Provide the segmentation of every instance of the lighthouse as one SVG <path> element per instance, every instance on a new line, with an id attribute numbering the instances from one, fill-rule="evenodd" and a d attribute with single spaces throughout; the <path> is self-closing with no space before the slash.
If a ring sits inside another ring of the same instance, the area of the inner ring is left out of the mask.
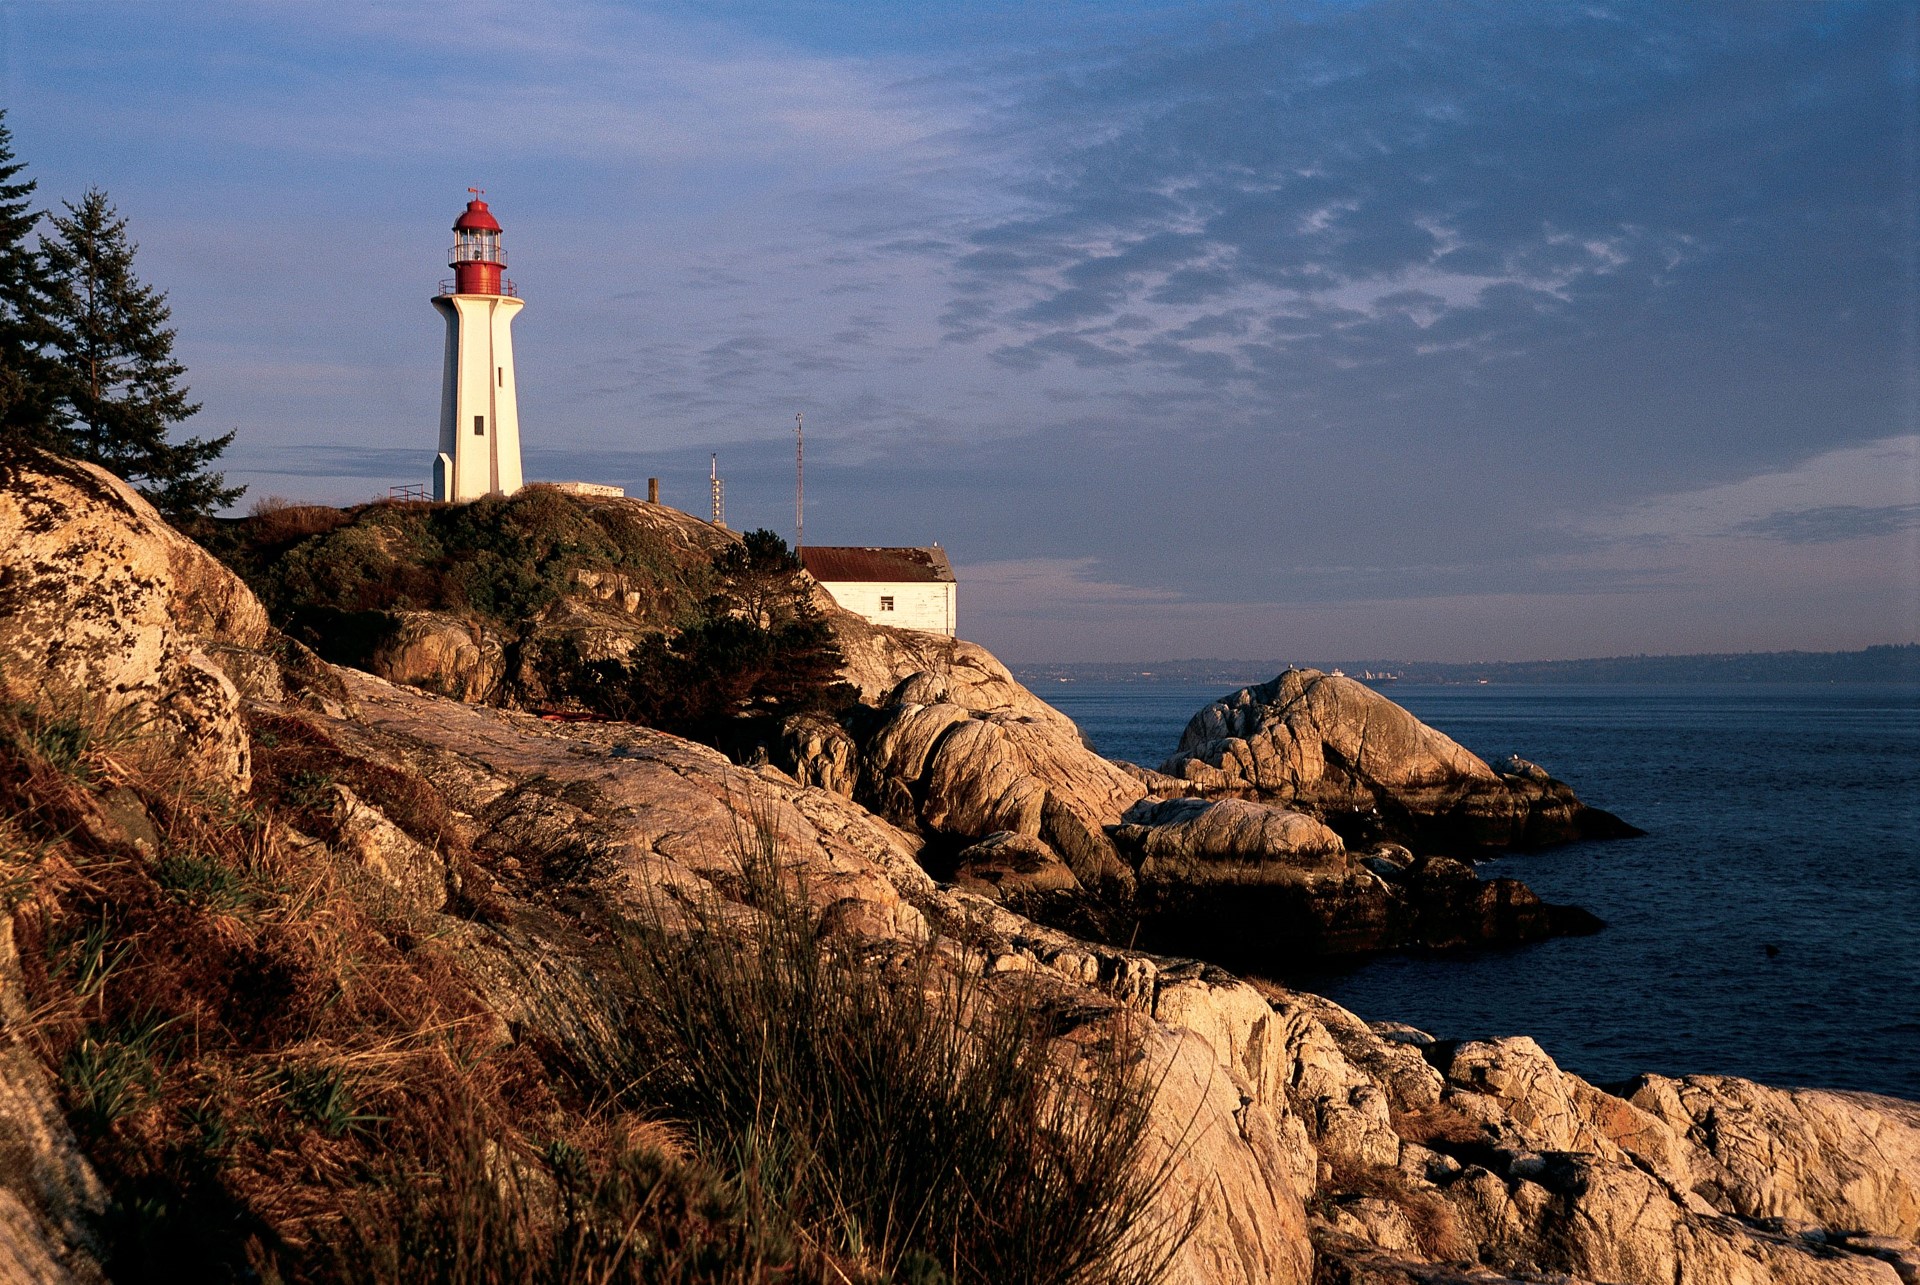
<path id="1" fill-rule="evenodd" d="M 453 225 L 455 240 L 448 254 L 454 276 L 431 301 L 447 321 L 438 453 L 432 474 L 435 500 L 461 502 L 492 494 L 511 494 L 520 488 L 522 479 L 511 323 L 524 304 L 503 274 L 507 260 L 501 245 L 501 227 L 477 189 L 469 189 L 473 197 Z"/>

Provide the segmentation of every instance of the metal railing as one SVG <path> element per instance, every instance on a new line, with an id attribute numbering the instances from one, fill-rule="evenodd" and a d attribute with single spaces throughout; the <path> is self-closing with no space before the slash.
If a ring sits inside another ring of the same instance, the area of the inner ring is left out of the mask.
<path id="1" fill-rule="evenodd" d="M 497 296 L 517 297 L 517 290 L 513 281 L 502 277 Z M 449 296 L 457 294 L 455 279 L 442 279 L 438 284 L 438 294 L 445 296 Z"/>
<path id="2" fill-rule="evenodd" d="M 449 250 L 449 263 L 473 262 L 492 263 L 497 264 L 504 268 L 507 264 L 507 251 L 496 245 L 490 247 L 478 244 L 464 244 L 457 241 Z"/>

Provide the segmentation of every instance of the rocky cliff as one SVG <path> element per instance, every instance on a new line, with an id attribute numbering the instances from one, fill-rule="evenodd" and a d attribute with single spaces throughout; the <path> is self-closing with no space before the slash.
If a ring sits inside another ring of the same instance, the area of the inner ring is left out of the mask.
<path id="1" fill-rule="evenodd" d="M 1203 795 L 1101 761 L 985 654 L 958 644 L 879 634 L 848 649 L 874 703 L 859 722 L 792 729 L 793 768 L 739 766 L 713 750 L 632 725 L 556 723 L 321 665 L 272 637 L 246 589 L 169 532 L 140 500 L 104 474 L 78 467 L 31 473 L 0 496 L 0 586 L 9 700 L 45 710 L 83 690 L 146 721 L 152 744 L 249 807 L 259 856 L 291 844 L 273 869 L 338 872 L 261 887 L 290 917 L 258 930 L 212 871 L 181 844 L 216 795 L 155 795 L 145 779 L 91 770 L 7 779 L 6 835 L 49 835 L 7 856 L 10 915 L 0 920 L 0 1274 L 32 1281 L 102 1280 L 105 1237 L 142 1205 L 128 1163 L 161 1108 L 128 1107 L 105 1134 L 72 1057 L 50 1068 L 32 1000 L 91 975 L 84 932 L 62 947 L 43 927 L 61 906 L 170 863 L 156 913 L 247 974 L 209 978 L 208 992 L 276 995 L 274 979 L 361 922 L 325 889 L 359 887 L 388 928 L 355 940 L 352 968 L 382 977 L 390 1008 L 419 985 L 441 997 L 434 1032 L 471 1031 L 458 1065 L 502 1066 L 542 1084 L 587 1084 L 614 1064 L 627 1015 L 608 930 L 621 914 L 673 904 L 733 906 L 746 924 L 754 898 L 740 878 L 740 835 L 763 832 L 830 935 L 883 957 L 936 944 L 940 969 L 977 976 L 985 1002 L 1043 1009 L 1063 1045 L 1125 1017 L 1155 1086 L 1150 1153 L 1170 1165 L 1165 1207 L 1194 1223 L 1164 1279 L 1182 1282 L 1559 1282 L 1915 1285 L 1920 1268 L 1920 1107 L 1872 1095 L 1777 1089 L 1725 1077 L 1652 1078 L 1603 1088 L 1566 1073 L 1526 1037 L 1441 1040 L 1396 1023 L 1370 1024 L 1316 996 L 1249 984 L 1209 963 L 1092 943 L 1018 914 L 1002 892 L 1009 879 L 1163 882 L 1267 884 L 1459 877 L 1387 847 L 1357 857 L 1312 811 L 1394 771 L 1321 704 L 1311 706 L 1329 769 L 1315 778 L 1297 726 L 1287 773 L 1219 779 L 1182 773 Z M 370 994 L 364 1008 L 333 998 L 271 1048 L 257 1110 L 285 1101 L 309 1122 L 273 1149 L 220 1144 L 253 1167 L 222 1217 L 284 1237 L 307 1215 L 275 1194 L 350 1180 L 351 1119 L 329 1133 L 327 1099 L 274 1067 L 388 1019 Z M 1455 761 L 1464 795 L 1418 772 L 1394 781 L 1448 816 L 1501 779 Z M 368 1082 L 400 1074 L 401 1045 L 384 1034 L 354 1056 Z M 222 1037 L 216 1022 L 174 1053 L 176 1081 Z M 36 829 L 56 796 L 67 817 L 55 831 Z M 945 865 L 970 877 L 944 883 L 927 872 Z"/>
<path id="2" fill-rule="evenodd" d="M 1200 714 L 1193 726 L 1219 733 L 1160 774 L 1106 760 L 1088 748 L 1071 722 L 1020 685 L 994 656 L 966 641 L 870 625 L 813 587 L 811 610 L 829 629 L 857 705 L 796 714 L 775 732 L 684 727 L 748 762 L 761 753 L 799 780 L 836 791 L 923 838 L 923 865 L 1049 922 L 1109 941 L 1144 942 L 1178 952 L 1205 941 L 1217 959 L 1270 972 L 1302 959 L 1406 947 L 1511 944 L 1600 927 L 1584 910 L 1545 905 L 1519 880 L 1480 881 L 1459 859 L 1492 845 L 1631 832 L 1528 765 L 1503 775 L 1358 684 L 1289 675 Z M 273 509 L 230 528 L 230 556 L 268 596 L 277 620 L 334 658 L 395 682 L 472 702 L 511 708 L 576 707 L 572 691 L 595 662 L 658 664 L 660 640 L 688 622 L 687 606 L 727 582 L 723 556 L 740 538 L 663 506 L 534 490 L 461 508 L 376 505 L 355 510 Z M 1203 753 L 1253 774 L 1207 766 Z"/>

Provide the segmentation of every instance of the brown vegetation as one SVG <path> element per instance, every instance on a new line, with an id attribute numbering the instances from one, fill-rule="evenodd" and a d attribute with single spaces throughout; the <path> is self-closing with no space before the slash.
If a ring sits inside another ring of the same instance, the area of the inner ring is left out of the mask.
<path id="1" fill-rule="evenodd" d="M 115 742 L 81 718 L 13 708 L 0 722 L 0 872 L 27 1009 L 3 1034 L 28 1043 L 55 1075 L 63 1108 L 112 1198 L 99 1233 L 113 1280 L 772 1282 L 1152 1281 L 1181 1232 L 1143 1221 L 1165 1173 L 1139 1169 L 1139 1142 L 1152 1087 L 1125 1065 L 1071 1093 L 1036 1019 L 934 984 L 924 966 L 904 989 L 827 945 L 801 904 L 762 896 L 759 935 L 670 940 L 651 922 L 628 929 L 626 983 L 637 1021 L 619 1082 L 588 1081 L 514 1037 L 475 991 L 446 935 L 455 920 L 414 907 L 329 846 L 333 786 L 342 784 L 448 860 L 451 884 L 484 885 L 447 803 L 421 776 L 353 752 L 306 718 L 254 710 L 255 790 L 234 799 L 144 756 L 138 736 Z M 508 908 L 470 896 L 450 911 L 507 918 Z M 953 1003 L 1000 1015 L 962 1021 Z"/>

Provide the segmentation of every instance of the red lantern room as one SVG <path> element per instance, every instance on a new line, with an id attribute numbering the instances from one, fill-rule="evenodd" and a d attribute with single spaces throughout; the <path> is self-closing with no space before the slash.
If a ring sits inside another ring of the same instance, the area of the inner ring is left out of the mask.
<path id="1" fill-rule="evenodd" d="M 449 253 L 449 266 L 455 270 L 453 293 L 461 295 L 510 295 L 514 293 L 511 283 L 502 280 L 507 256 L 500 245 L 501 228 L 476 189 L 469 189 L 474 195 L 452 227 L 457 238 Z"/>

